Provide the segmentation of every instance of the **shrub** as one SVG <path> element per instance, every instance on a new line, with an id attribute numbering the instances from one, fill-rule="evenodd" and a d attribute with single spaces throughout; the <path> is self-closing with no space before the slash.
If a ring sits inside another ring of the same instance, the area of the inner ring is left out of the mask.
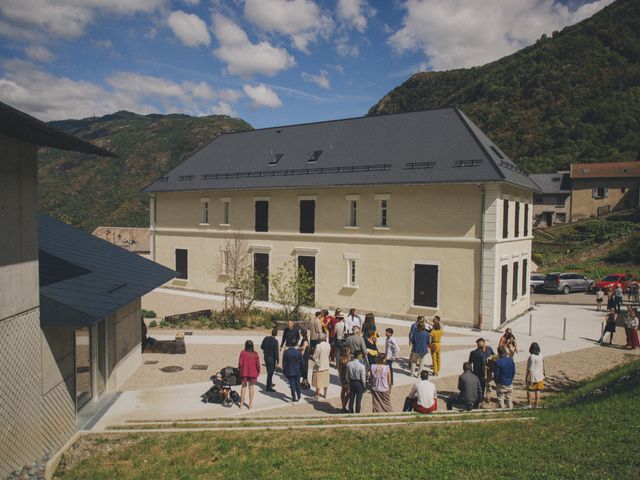
<path id="1" fill-rule="evenodd" d="M 157 318 L 157 316 L 156 312 L 152 310 L 148 310 L 142 309 L 141 312 L 143 318 Z"/>
<path id="2" fill-rule="evenodd" d="M 157 324 L 156 320 L 152 320 L 149 324 L 148 326 L 151 328 L 154 328 L 158 326 L 158 322 Z"/>

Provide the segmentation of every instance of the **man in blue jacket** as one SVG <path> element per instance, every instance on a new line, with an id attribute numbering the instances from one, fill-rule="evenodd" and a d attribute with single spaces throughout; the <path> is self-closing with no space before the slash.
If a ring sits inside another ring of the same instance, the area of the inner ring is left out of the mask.
<path id="1" fill-rule="evenodd" d="M 274 328 L 271 332 L 271 335 L 264 338 L 261 344 L 261 348 L 263 352 L 264 360 L 267 373 L 266 392 L 274 392 L 273 376 L 275 369 L 279 362 L 279 346 L 277 338 L 278 330 Z"/>
<path id="2" fill-rule="evenodd" d="M 303 358 L 301 353 L 292 340 L 288 345 L 288 349 L 284 352 L 282 362 L 283 372 L 289 382 L 293 402 L 298 402 L 301 397 L 301 389 L 300 380 L 304 366 L 303 362 Z"/>
<path id="3" fill-rule="evenodd" d="M 411 338 L 410 372 L 413 377 L 418 377 L 423 368 L 424 358 L 429 350 L 430 336 L 426 329 L 424 319 L 419 319 L 417 327 Z M 414 365 L 418 366 L 417 372 L 414 373 Z"/>
<path id="4" fill-rule="evenodd" d="M 494 368 L 494 377 L 496 384 L 498 402 L 501 409 L 505 407 L 505 400 L 508 409 L 513 408 L 512 395 L 512 386 L 515 373 L 515 364 L 512 358 L 508 356 L 505 347 L 500 346 L 498 349 L 499 358 L 496 360 Z"/>

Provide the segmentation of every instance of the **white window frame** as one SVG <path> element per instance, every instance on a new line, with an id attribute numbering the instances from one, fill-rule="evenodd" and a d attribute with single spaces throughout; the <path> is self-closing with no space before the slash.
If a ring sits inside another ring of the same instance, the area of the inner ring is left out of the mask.
<path id="1" fill-rule="evenodd" d="M 374 197 L 378 204 L 378 218 L 377 225 L 373 228 L 383 230 L 389 229 L 389 203 L 391 196 L 390 194 L 376 194 Z M 384 213 L 385 222 L 383 224 L 383 211 Z"/>
<path id="2" fill-rule="evenodd" d="M 358 267 L 359 255 L 354 253 L 346 253 L 342 256 L 346 261 L 346 280 L 345 287 L 352 289 L 358 289 Z"/>
<path id="3" fill-rule="evenodd" d="M 208 198 L 200 198 L 201 210 L 201 212 L 200 225 L 204 226 L 208 226 L 209 224 L 209 217 L 210 213 L 209 211 L 210 199 Z"/>
<path id="4" fill-rule="evenodd" d="M 345 228 L 350 229 L 355 229 L 359 228 L 358 221 L 358 203 L 360 196 L 358 195 L 346 195 L 345 197 L 347 204 L 346 219 L 346 223 Z"/>
<path id="5" fill-rule="evenodd" d="M 442 262 L 435 260 L 413 260 L 411 266 L 410 274 L 411 276 L 411 288 L 409 293 L 410 297 L 409 302 L 412 308 L 436 311 L 441 307 L 441 301 L 440 294 L 442 289 L 441 282 L 442 274 L 441 276 Z M 435 307 L 419 305 L 414 304 L 415 276 L 415 269 L 416 265 L 438 266 L 437 284 L 438 286 L 436 298 L 436 305 Z"/>
<path id="6" fill-rule="evenodd" d="M 228 248 L 224 247 L 220 250 L 221 256 L 221 274 L 226 276 L 229 275 L 229 259 L 230 251 Z"/>
<path id="7" fill-rule="evenodd" d="M 230 226 L 230 216 L 231 212 L 230 208 L 231 204 L 231 199 L 232 198 L 228 197 L 221 198 L 222 208 L 222 220 L 219 226 Z"/>

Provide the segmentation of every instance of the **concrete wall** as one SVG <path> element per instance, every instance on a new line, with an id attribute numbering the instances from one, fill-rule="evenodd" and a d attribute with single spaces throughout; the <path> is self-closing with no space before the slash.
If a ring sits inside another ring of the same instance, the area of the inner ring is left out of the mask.
<path id="1" fill-rule="evenodd" d="M 108 365 L 109 377 L 107 381 L 107 388 L 110 392 L 119 390 L 126 381 L 141 364 L 141 300 L 137 299 L 107 318 L 108 356 Z"/>
<path id="2" fill-rule="evenodd" d="M 574 221 L 590 217 L 597 217 L 599 207 L 609 207 L 610 211 L 620 210 L 634 208 L 638 207 L 638 200 L 639 190 L 638 185 L 639 179 L 635 178 L 615 178 L 611 179 L 572 179 L 572 198 L 571 219 Z M 593 188 L 604 187 L 608 189 L 606 198 L 593 198 Z"/>
<path id="3" fill-rule="evenodd" d="M 42 383 L 41 366 L 37 245 L 37 154 L 34 146 L 5 137 L 0 135 L 0 251 L 0 478 L 4 477 L 14 469 L 44 454 L 44 442 L 40 427 L 42 419 L 41 412 Z"/>
<path id="4" fill-rule="evenodd" d="M 156 193 L 152 226 L 155 261 L 175 269 L 175 248 L 188 249 L 188 280 L 174 280 L 169 284 L 175 287 L 219 293 L 223 292 L 228 280 L 221 270 L 222 252 L 231 238 L 242 239 L 250 251 L 268 253 L 271 273 L 298 255 L 316 256 L 316 303 L 328 307 L 356 308 L 387 315 L 412 317 L 417 314 L 440 315 L 448 323 L 476 325 L 480 310 L 480 261 L 481 189 L 476 185 L 404 186 L 257 191 Z M 439 302 L 437 308 L 413 307 L 413 265 L 421 262 L 439 265 Z M 314 198 L 316 202 L 316 234 L 299 234 L 299 202 L 300 198 Z M 254 232 L 254 199 L 269 199 L 269 232 Z M 358 227 L 346 227 L 349 198 L 358 198 Z M 379 200 L 383 194 L 388 197 L 388 228 L 379 227 Z M 355 258 L 357 267 L 357 288 L 347 286 L 348 258 Z M 229 199 L 231 203 L 230 226 L 222 225 L 222 199 Z M 209 225 L 201 224 L 202 201 L 209 201 Z M 531 202 L 530 194 L 519 190 L 510 193 L 521 195 L 523 201 Z M 510 308 L 510 313 L 517 314 L 528 298 Z M 497 215 L 499 188 L 495 187 L 494 223 Z M 530 247 L 530 240 L 519 238 L 517 248 Z M 491 249 L 503 240 L 495 237 Z M 494 277 L 497 266 L 493 265 L 490 273 Z"/>

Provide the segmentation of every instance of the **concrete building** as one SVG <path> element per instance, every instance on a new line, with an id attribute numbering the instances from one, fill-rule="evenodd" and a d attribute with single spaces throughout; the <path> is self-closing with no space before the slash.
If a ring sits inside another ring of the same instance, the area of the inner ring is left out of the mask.
<path id="1" fill-rule="evenodd" d="M 572 189 L 571 212 L 571 221 L 603 215 L 616 210 L 626 210 L 638 207 L 640 191 L 640 161 L 632 161 L 628 162 L 588 163 L 572 163 L 570 172 Z"/>
<path id="2" fill-rule="evenodd" d="M 534 227 L 547 227 L 556 224 L 562 224 L 571 221 L 571 181 L 569 172 L 561 171 L 555 174 L 534 174 L 530 175 L 531 179 L 539 186 L 541 191 L 534 194 L 533 201 L 533 223 Z"/>
<path id="3" fill-rule="evenodd" d="M 458 109 L 445 109 L 269 128 L 222 135 L 145 190 L 151 194 L 151 258 L 179 272 L 171 287 L 222 293 L 228 280 L 225 270 L 229 239 L 246 240 L 254 270 L 266 278 L 281 266 L 293 259 L 315 278 L 315 300 L 317 305 L 348 307 L 401 318 L 439 314 L 445 322 L 462 325 L 482 325 L 492 328 L 529 308 L 528 273 L 530 269 L 532 194 L 538 187 Z"/>
<path id="4" fill-rule="evenodd" d="M 2 224 L 0 231 L 0 386 L 0 478 L 8 475 L 12 470 L 59 449 L 80 425 L 79 420 L 83 410 L 103 398 L 106 392 L 115 391 L 140 362 L 140 295 L 171 278 L 173 272 L 117 247 L 44 216 L 37 217 L 37 146 L 44 146 L 101 155 L 113 155 L 104 150 L 61 132 L 0 102 L 0 217 Z"/>

